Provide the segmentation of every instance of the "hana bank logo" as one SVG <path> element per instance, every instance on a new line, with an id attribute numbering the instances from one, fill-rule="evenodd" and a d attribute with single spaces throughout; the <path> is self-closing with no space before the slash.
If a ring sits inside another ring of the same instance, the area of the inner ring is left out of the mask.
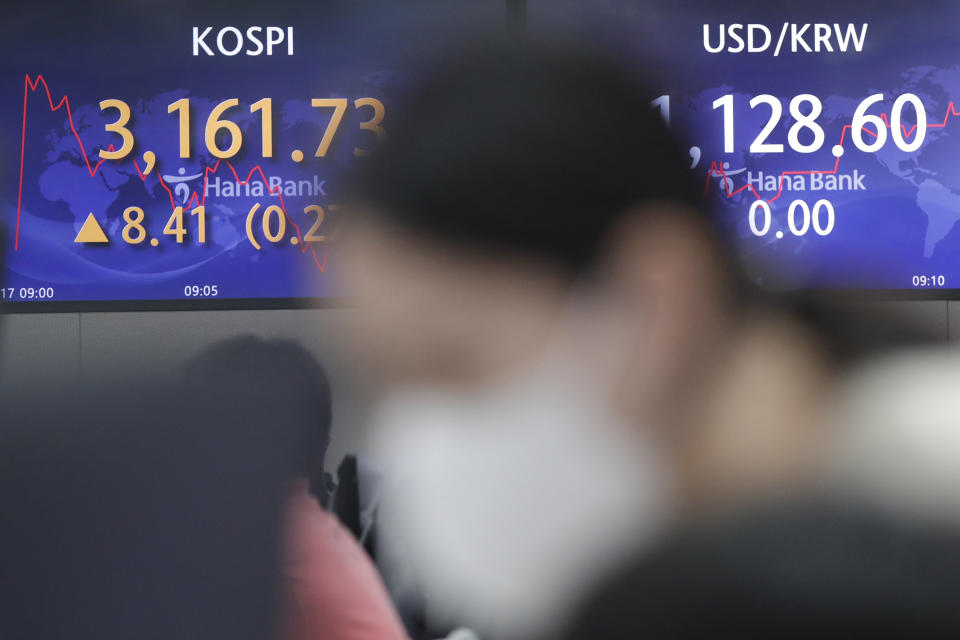
<path id="1" fill-rule="evenodd" d="M 163 180 L 169 184 L 173 185 L 173 189 L 174 193 L 183 205 L 186 205 L 191 192 L 189 183 L 200 178 L 204 175 L 200 173 L 185 176 L 186 170 L 182 167 L 178 169 L 178 175 L 162 175 Z"/>
<path id="2" fill-rule="evenodd" d="M 719 181 L 723 189 L 727 194 L 731 194 L 734 189 L 734 183 L 731 177 L 745 172 L 746 168 L 731 170 L 729 162 L 723 162 L 722 168 L 711 168 L 708 173 L 709 176 Z"/>

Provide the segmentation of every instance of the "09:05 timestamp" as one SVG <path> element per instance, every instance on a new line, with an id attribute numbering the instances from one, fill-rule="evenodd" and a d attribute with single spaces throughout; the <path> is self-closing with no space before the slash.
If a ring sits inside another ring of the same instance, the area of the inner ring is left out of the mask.
<path id="1" fill-rule="evenodd" d="M 946 286 L 946 280 L 944 275 L 914 275 L 912 278 L 912 286 L 918 288 L 931 287 L 942 288 Z"/>
<path id="2" fill-rule="evenodd" d="M 50 300 L 54 298 L 55 293 L 53 287 L 2 287 L 0 290 L 0 297 L 3 300 Z"/>
<path id="3" fill-rule="evenodd" d="M 215 297 L 219 296 L 219 286 L 216 284 L 208 284 L 204 285 L 185 285 L 183 291 L 184 296 L 188 298 L 195 298 L 200 297 L 204 298 Z"/>

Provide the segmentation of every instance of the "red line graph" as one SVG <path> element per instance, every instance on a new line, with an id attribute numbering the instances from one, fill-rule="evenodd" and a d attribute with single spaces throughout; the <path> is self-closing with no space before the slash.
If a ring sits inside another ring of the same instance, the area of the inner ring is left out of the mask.
<path id="1" fill-rule="evenodd" d="M 19 182 L 14 239 L 14 251 L 19 251 L 19 243 L 23 186 L 24 162 L 27 125 L 28 96 L 42 85 L 51 111 L 55 112 L 65 107 L 70 129 L 76 140 L 90 177 L 94 177 L 105 159 L 100 159 L 97 163 L 92 165 L 81 138 L 75 126 L 68 96 L 64 95 L 55 105 L 50 88 L 42 75 L 38 74 L 33 81 L 28 73 L 25 77 L 23 107 Z M 226 165 L 239 184 L 246 185 L 255 174 L 259 173 L 268 192 L 277 196 L 282 211 L 294 229 L 298 240 L 298 246 L 301 253 L 310 252 L 314 262 L 321 272 L 325 272 L 326 262 L 326 251 L 324 247 L 322 258 L 318 257 L 316 249 L 312 244 L 304 243 L 300 228 L 290 217 L 287 211 L 280 186 L 271 188 L 267 179 L 260 165 L 253 166 L 244 180 L 240 180 L 238 172 L 229 161 L 219 160 L 212 166 L 205 169 L 201 197 L 195 189 L 188 198 L 187 207 L 198 204 L 204 205 L 208 178 L 220 169 L 221 163 Z M 158 172 L 157 178 L 161 186 L 168 194 L 172 210 L 176 208 L 174 193 Z M 142 172 L 135 158 L 133 164 L 141 180 L 146 183 L 147 177 Z M 114 150 L 113 144 L 107 150 Z M 117 160 L 118 165 L 123 161 Z"/>
<path id="2" fill-rule="evenodd" d="M 720 185 L 727 197 L 731 198 L 735 195 L 748 189 L 757 200 L 765 200 L 749 182 L 745 185 L 735 190 L 728 189 L 725 171 L 721 163 L 714 161 L 710 165 L 704 190 L 704 197 L 709 193 L 711 178 L 720 178 Z M 838 173 L 841 157 L 837 157 L 833 169 L 798 171 L 787 171 L 781 172 L 778 181 L 778 190 L 775 196 L 765 201 L 769 204 L 781 197 L 783 190 L 783 178 L 790 175 L 833 174 Z M 927 124 L 926 129 L 945 128 L 950 118 L 960 116 L 952 100 L 947 106 L 946 113 L 941 123 Z M 916 123 L 913 127 L 900 126 L 905 139 L 913 135 L 917 127 Z M 848 131 L 853 127 L 850 123 L 843 127 L 838 145 L 842 147 Z M 883 121 L 887 128 L 891 128 L 887 114 L 883 113 L 879 116 Z M 876 138 L 878 134 L 863 126 L 862 130 Z"/>

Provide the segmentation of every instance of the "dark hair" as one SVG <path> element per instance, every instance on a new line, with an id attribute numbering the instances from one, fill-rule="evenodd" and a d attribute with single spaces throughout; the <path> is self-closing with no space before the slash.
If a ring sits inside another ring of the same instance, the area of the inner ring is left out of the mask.
<path id="1" fill-rule="evenodd" d="M 960 584 L 960 535 L 950 527 L 898 521 L 889 516 L 860 507 L 833 505 L 783 506 L 682 534 L 603 587 L 588 603 L 566 637 L 570 640 L 609 640 L 643 638 L 662 640 L 729 638 L 797 639 L 836 638 L 871 640 L 960 637 L 960 612 L 955 603 Z"/>
<path id="2" fill-rule="evenodd" d="M 290 472 L 316 480 L 321 477 L 324 458 L 329 443 L 332 420 L 332 399 L 328 377 L 319 362 L 301 346 L 289 340 L 265 340 L 252 336 L 242 336 L 220 342 L 205 350 L 191 360 L 186 367 L 187 382 L 212 401 L 220 403 L 223 409 L 240 420 L 260 420 L 265 428 L 276 428 L 278 438 L 292 436 L 295 440 L 296 455 Z"/>
<path id="3" fill-rule="evenodd" d="M 511 39 L 484 43 L 449 57 L 411 89 L 404 104 L 391 108 L 384 144 L 358 168 L 349 196 L 386 222 L 463 246 L 538 258 L 575 275 L 593 266 L 614 226 L 636 205 L 659 200 L 685 203 L 695 212 L 703 213 L 686 154 L 650 103 L 656 97 L 630 70 L 603 55 L 566 44 L 525 39 Z"/>

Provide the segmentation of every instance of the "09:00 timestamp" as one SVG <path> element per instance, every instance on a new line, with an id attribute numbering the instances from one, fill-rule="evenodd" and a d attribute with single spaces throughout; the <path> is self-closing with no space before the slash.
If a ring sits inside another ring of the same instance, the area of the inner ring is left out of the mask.
<path id="1" fill-rule="evenodd" d="M 0 290 L 0 297 L 3 300 L 50 300 L 54 298 L 54 288 L 50 287 L 2 287 Z"/>

